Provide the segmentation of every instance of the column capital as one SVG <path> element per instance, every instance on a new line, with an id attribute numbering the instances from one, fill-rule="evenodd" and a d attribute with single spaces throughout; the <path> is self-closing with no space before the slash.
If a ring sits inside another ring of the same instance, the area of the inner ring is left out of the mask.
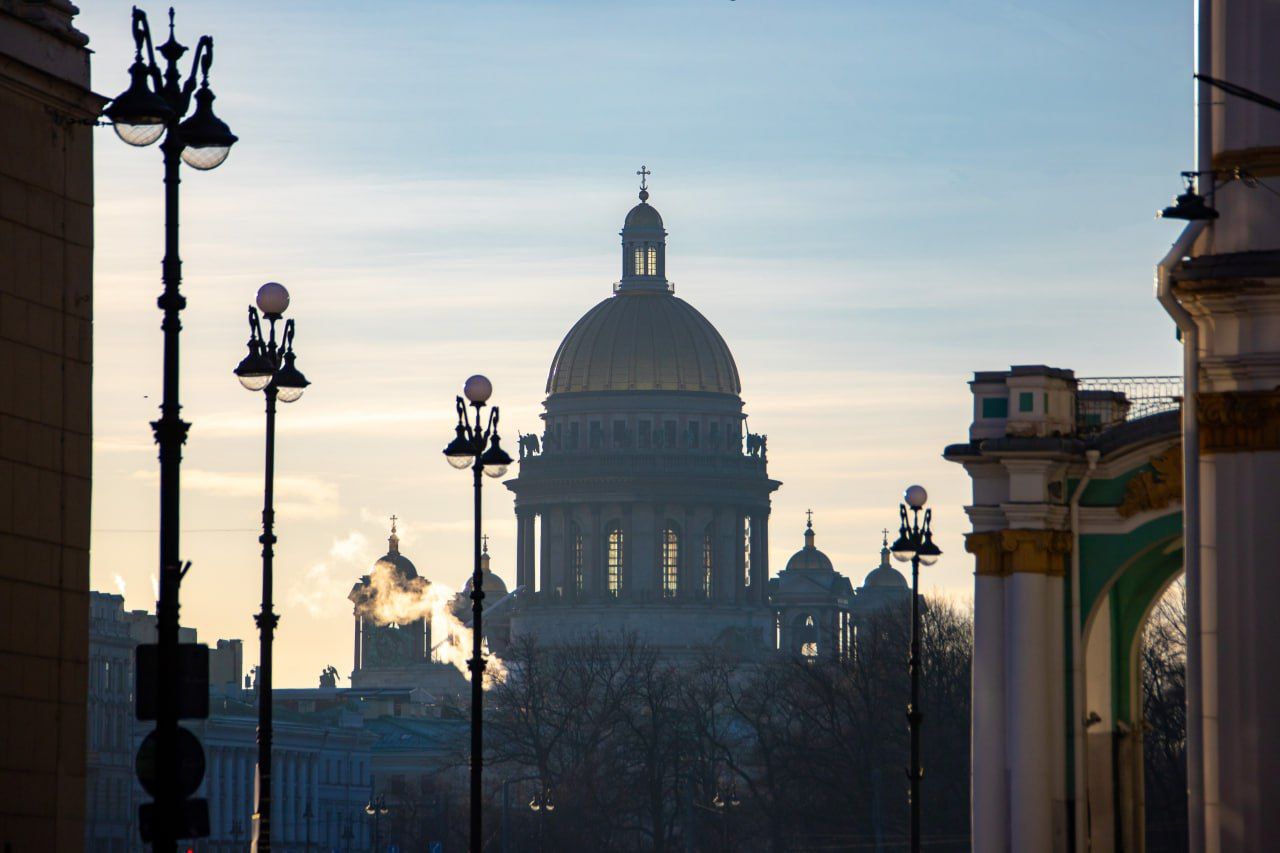
<path id="1" fill-rule="evenodd" d="M 1056 577 L 1065 576 L 1065 564 L 1062 557 L 1071 550 L 1071 536 L 1067 531 L 1051 530 L 1007 529 L 966 534 L 966 551 L 976 556 L 975 575 L 1004 577 L 1016 573 L 1041 574 Z"/>
<path id="2" fill-rule="evenodd" d="M 1259 391 L 1202 392 L 1197 398 L 1201 451 L 1207 453 L 1251 452 L 1280 450 L 1280 390 Z"/>

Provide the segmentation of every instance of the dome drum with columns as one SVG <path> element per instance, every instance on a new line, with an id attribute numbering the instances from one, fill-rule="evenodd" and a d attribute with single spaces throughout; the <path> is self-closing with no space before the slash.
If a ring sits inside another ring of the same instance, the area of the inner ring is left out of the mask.
<path id="1" fill-rule="evenodd" d="M 717 330 L 692 306 L 675 296 L 665 276 L 666 231 L 644 188 L 639 203 L 628 213 L 622 232 L 623 272 L 613 294 L 589 310 L 570 330 L 554 356 L 548 378 L 542 437 L 522 436 L 519 477 L 506 482 L 516 496 L 518 605 L 511 618 L 512 637 L 528 634 L 552 641 L 590 634 L 630 630 L 667 649 L 721 644 L 748 650 L 771 648 L 773 627 L 767 599 L 769 495 L 781 484 L 768 477 L 764 437 L 746 435 L 740 380 L 732 354 Z"/>

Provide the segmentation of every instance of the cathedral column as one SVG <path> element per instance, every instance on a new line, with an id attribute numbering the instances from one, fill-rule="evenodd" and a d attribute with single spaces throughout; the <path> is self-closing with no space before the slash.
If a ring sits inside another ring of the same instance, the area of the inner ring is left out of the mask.
<path id="1" fill-rule="evenodd" d="M 549 517 L 545 510 L 539 513 L 535 522 L 539 529 L 540 536 L 538 544 L 538 562 L 537 571 L 539 592 L 550 596 L 554 588 L 554 581 L 551 575 L 550 557 Z"/>
<path id="2" fill-rule="evenodd" d="M 636 582 L 637 562 L 636 558 L 638 551 L 636 547 L 637 533 L 632 505 L 628 504 L 622 508 L 623 554 L 622 564 L 623 569 L 619 593 L 619 598 L 624 599 L 632 595 L 637 588 Z"/>
<path id="3" fill-rule="evenodd" d="M 699 564 L 694 559 L 695 555 L 700 558 L 701 554 L 701 535 L 694 535 L 693 524 L 694 515 L 687 504 L 682 507 L 681 533 L 679 557 L 678 591 L 680 600 L 695 600 L 698 587 L 696 581 L 695 566 Z"/>
<path id="4" fill-rule="evenodd" d="M 523 515 L 521 511 L 517 509 L 515 513 L 517 519 L 516 568 L 515 588 L 523 584 L 525 551 L 524 544 L 526 532 Z"/>
<path id="5" fill-rule="evenodd" d="M 746 570 L 746 538 L 745 513 L 740 509 L 736 509 L 733 519 L 734 526 L 732 531 L 733 547 L 732 551 L 733 563 L 732 599 L 735 604 L 745 604 L 745 591 L 744 587 Z"/>
<path id="6" fill-rule="evenodd" d="M 601 597 L 604 587 L 604 576 L 603 561 L 604 547 L 600 506 L 594 505 L 590 507 L 589 522 L 583 528 L 584 597 L 590 601 Z"/>
<path id="7" fill-rule="evenodd" d="M 357 611 L 354 615 L 354 633 L 353 646 L 354 650 L 353 671 L 353 675 L 361 669 L 361 648 L 362 626 L 362 618 Z"/>
<path id="8" fill-rule="evenodd" d="M 765 604 L 767 600 L 764 590 L 764 572 L 767 566 L 767 558 L 764 545 L 764 531 L 768 525 L 762 521 L 763 516 L 758 512 L 750 514 L 750 562 L 751 584 L 749 602 L 753 604 Z"/>
<path id="9" fill-rule="evenodd" d="M 662 521 L 658 516 L 658 510 L 652 503 L 638 503 L 631 512 L 632 520 L 631 526 L 634 532 L 629 545 L 630 555 L 629 563 L 631 567 L 629 571 L 630 581 L 628 592 L 633 592 L 640 597 L 654 597 L 660 588 L 660 557 L 657 551 L 659 525 Z"/>
<path id="10" fill-rule="evenodd" d="M 518 529 L 520 533 L 517 572 L 517 586 L 523 586 L 530 592 L 534 591 L 536 563 L 535 551 L 536 537 L 535 529 L 536 515 L 531 509 L 522 509 L 517 512 L 518 522 Z"/>
<path id="11" fill-rule="evenodd" d="M 547 534 L 548 544 L 547 552 L 550 557 L 548 570 L 551 577 L 551 588 L 559 598 L 568 598 L 571 594 L 571 581 L 568 570 L 568 545 L 567 541 L 568 519 L 568 508 L 562 504 L 549 513 Z"/>

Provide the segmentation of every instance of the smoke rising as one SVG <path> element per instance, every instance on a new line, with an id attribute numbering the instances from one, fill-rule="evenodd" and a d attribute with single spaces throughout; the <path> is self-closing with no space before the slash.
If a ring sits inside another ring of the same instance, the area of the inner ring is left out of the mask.
<path id="1" fill-rule="evenodd" d="M 370 575 L 368 591 L 356 604 L 357 612 L 381 626 L 404 625 L 424 618 L 430 623 L 432 640 L 431 659 L 454 666 L 469 680 L 471 675 L 468 666 L 473 638 L 472 630 L 462 623 L 453 612 L 454 594 L 440 585 L 431 583 L 424 578 L 405 578 L 389 561 L 379 560 Z M 489 688 L 506 678 L 506 667 L 498 657 L 486 648 L 485 688 Z"/>

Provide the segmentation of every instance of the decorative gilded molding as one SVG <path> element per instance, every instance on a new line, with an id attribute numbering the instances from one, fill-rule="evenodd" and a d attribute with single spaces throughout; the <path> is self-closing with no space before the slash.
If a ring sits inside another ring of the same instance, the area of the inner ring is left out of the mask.
<path id="1" fill-rule="evenodd" d="M 1122 518 L 1128 518 L 1145 511 L 1162 509 L 1175 502 L 1180 503 L 1183 497 L 1183 473 L 1181 445 L 1175 445 L 1149 461 L 1153 471 L 1144 471 L 1133 477 L 1126 485 L 1124 499 L 1116 510 Z"/>
<path id="2" fill-rule="evenodd" d="M 1243 392 L 1202 392 L 1198 397 L 1198 415 L 1200 426 L 1200 442 L 1202 453 L 1252 452 L 1280 450 L 1280 391 L 1265 391 Z"/>
<path id="3" fill-rule="evenodd" d="M 1002 550 L 999 543 L 1001 531 L 968 533 L 965 537 L 965 547 L 967 552 L 975 555 L 975 573 L 979 576 L 1002 576 L 1006 574 Z"/>
<path id="4" fill-rule="evenodd" d="M 1272 177 L 1280 175 L 1280 147 L 1272 146 L 1266 146 L 1217 152 L 1213 155 L 1212 166 L 1215 172 L 1232 172 L 1236 169 L 1241 169 L 1256 177 Z"/>
<path id="5" fill-rule="evenodd" d="M 980 576 L 992 576 L 1001 577 L 1016 573 L 1042 574 L 1059 577 L 1064 576 L 1066 567 L 1063 556 L 1071 550 L 1071 536 L 1066 530 L 1007 530 L 971 533 L 966 535 L 966 550 L 976 556 L 975 573 Z"/>

